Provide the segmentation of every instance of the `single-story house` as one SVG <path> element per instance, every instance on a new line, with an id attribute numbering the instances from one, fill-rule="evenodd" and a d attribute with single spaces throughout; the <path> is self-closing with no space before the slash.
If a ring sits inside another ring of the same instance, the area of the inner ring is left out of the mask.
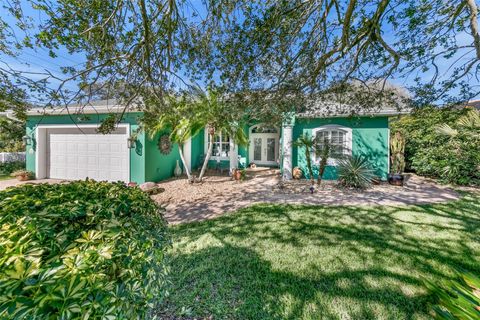
<path id="1" fill-rule="evenodd" d="M 40 110 L 33 109 L 28 112 L 26 135 L 26 169 L 34 172 L 37 179 L 47 178 L 72 180 L 89 178 L 98 180 L 119 181 L 142 183 L 148 181 L 156 182 L 172 176 L 177 163 L 180 159 L 177 145 L 169 145 L 167 132 L 161 132 L 151 139 L 143 132 L 139 131 L 139 123 L 142 113 L 132 111 L 126 112 L 117 128 L 108 134 L 97 133 L 100 122 L 111 114 L 123 112 L 123 106 L 117 105 L 111 101 L 97 101 L 82 109 L 81 113 L 75 111 L 81 107 Z M 249 139 L 249 145 L 245 147 L 236 145 L 225 132 L 218 132 L 215 138 L 213 153 L 210 161 L 210 165 L 231 168 L 253 164 L 280 168 L 285 179 L 291 178 L 293 168 L 298 166 L 307 174 L 305 154 L 300 148 L 294 146 L 293 142 L 302 134 L 320 137 L 328 137 L 334 146 L 331 152 L 346 155 L 361 155 L 366 157 L 379 178 L 386 179 L 389 169 L 389 117 L 401 114 L 397 110 L 386 108 L 361 112 L 351 117 L 348 110 L 330 112 L 326 115 L 321 115 L 326 109 L 322 106 L 308 112 L 288 115 L 283 124 L 276 127 L 253 123 L 243 127 Z M 192 169 L 200 168 L 208 147 L 208 135 L 205 129 L 188 141 L 183 147 L 187 165 Z M 336 179 L 335 158 L 328 160 L 328 165 L 324 178 L 329 179 Z M 311 154 L 314 165 L 319 161 L 317 155 Z"/>

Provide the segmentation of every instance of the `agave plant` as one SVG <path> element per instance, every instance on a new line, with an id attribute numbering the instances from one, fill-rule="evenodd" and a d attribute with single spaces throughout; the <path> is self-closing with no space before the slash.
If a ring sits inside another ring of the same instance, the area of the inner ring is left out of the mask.
<path id="1" fill-rule="evenodd" d="M 480 319 L 480 278 L 472 273 L 462 270 L 457 270 L 457 277 L 456 279 L 442 285 L 427 282 L 427 286 L 436 300 L 437 304 L 433 307 L 436 319 L 453 320 L 467 320 Z"/>
<path id="2" fill-rule="evenodd" d="M 356 188 L 360 189 L 364 189 L 370 186 L 374 177 L 374 172 L 371 168 L 366 158 L 353 156 L 354 157 L 348 157 L 340 160 L 337 168 L 338 172 L 338 176 L 339 182 L 342 186 Z"/>

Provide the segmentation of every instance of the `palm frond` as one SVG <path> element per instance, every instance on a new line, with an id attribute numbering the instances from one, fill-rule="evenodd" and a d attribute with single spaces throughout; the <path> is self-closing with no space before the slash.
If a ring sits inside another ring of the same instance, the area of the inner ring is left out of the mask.
<path id="1" fill-rule="evenodd" d="M 436 131 L 436 132 L 443 135 L 451 137 L 454 137 L 458 135 L 458 131 L 447 124 L 442 124 L 435 127 Z"/>
<path id="2" fill-rule="evenodd" d="M 464 116 L 460 117 L 457 121 L 457 125 L 460 126 L 468 128 L 480 128 L 480 112 L 476 109 L 470 109 Z"/>

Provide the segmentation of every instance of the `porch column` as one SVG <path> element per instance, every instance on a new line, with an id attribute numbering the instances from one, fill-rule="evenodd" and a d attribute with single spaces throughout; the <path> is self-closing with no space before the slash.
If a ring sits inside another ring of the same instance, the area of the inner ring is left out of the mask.
<path id="1" fill-rule="evenodd" d="M 229 159 L 230 165 L 230 173 L 233 173 L 233 170 L 237 168 L 238 168 L 238 147 L 233 140 L 234 139 L 230 139 L 230 143 L 229 141 L 230 147 Z"/>
<path id="2" fill-rule="evenodd" d="M 291 125 L 284 125 L 283 128 L 282 146 L 283 146 L 282 154 L 283 160 L 283 179 L 286 180 L 291 180 L 292 178 L 292 144 L 293 130 Z"/>
<path id="3" fill-rule="evenodd" d="M 192 168 L 191 159 L 191 138 L 189 138 L 185 143 L 183 146 L 183 151 L 185 159 L 186 165 L 191 173 Z"/>

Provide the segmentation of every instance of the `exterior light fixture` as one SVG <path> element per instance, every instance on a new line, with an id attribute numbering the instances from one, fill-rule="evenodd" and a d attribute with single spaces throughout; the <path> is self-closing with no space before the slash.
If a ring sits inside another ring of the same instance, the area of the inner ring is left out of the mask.
<path id="1" fill-rule="evenodd" d="M 136 138 L 134 137 L 131 137 L 127 138 L 127 147 L 130 149 L 132 149 L 136 147 Z"/>
<path id="2" fill-rule="evenodd" d="M 30 145 L 32 142 L 31 136 L 30 138 L 28 135 L 23 136 L 22 138 L 24 145 Z"/>

